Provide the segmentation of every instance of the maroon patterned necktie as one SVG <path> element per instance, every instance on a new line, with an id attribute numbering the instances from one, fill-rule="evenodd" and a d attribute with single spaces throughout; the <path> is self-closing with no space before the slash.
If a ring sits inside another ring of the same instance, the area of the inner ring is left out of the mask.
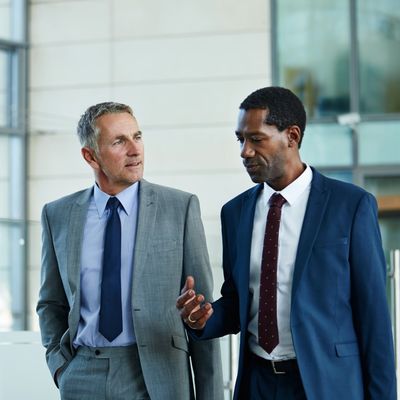
<path id="1" fill-rule="evenodd" d="M 270 206 L 267 219 L 265 234 L 261 267 L 258 327 L 259 344 L 266 352 L 271 353 L 279 342 L 277 319 L 277 270 L 278 248 L 279 229 L 281 216 L 281 208 L 286 201 L 284 197 L 278 193 L 274 193 L 269 200 Z"/>

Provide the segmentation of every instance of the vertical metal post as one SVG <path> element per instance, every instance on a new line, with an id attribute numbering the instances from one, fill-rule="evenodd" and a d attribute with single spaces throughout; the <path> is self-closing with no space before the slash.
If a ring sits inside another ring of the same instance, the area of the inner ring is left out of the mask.
<path id="1" fill-rule="evenodd" d="M 393 319 L 394 333 L 395 354 L 396 366 L 397 380 L 399 383 L 400 375 L 400 249 L 391 250 L 390 254 L 391 270 L 393 271 L 394 295 L 393 301 L 394 309 L 394 321 Z M 397 389 L 397 397 L 400 398 L 400 389 L 398 384 Z"/>
<path id="2" fill-rule="evenodd" d="M 239 336 L 237 335 L 230 335 L 229 338 L 230 356 L 229 387 L 230 399 L 234 398 L 233 397 L 234 390 L 237 373 L 238 359 L 238 342 Z"/>

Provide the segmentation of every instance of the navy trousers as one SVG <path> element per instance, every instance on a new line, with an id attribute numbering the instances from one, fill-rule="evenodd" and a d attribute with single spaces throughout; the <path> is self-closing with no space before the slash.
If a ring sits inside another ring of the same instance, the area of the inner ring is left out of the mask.
<path id="1" fill-rule="evenodd" d="M 250 355 L 248 364 L 246 369 L 244 382 L 246 382 L 241 391 L 241 400 L 273 400 L 306 400 L 306 397 L 299 370 L 296 366 L 283 374 L 276 374 L 270 362 L 262 359 L 254 355 Z"/>

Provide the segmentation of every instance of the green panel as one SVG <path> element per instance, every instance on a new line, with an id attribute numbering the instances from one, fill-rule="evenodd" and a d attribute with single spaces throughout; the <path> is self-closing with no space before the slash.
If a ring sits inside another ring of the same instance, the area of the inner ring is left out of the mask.
<path id="1" fill-rule="evenodd" d="M 358 126 L 359 134 L 359 160 L 360 164 L 365 166 L 370 165 L 385 165 L 400 164 L 400 122 L 394 121 L 388 121 L 386 122 L 381 121 L 377 122 L 363 122 Z"/>
<path id="2" fill-rule="evenodd" d="M 362 113 L 389 113 L 400 112 L 400 4 L 398 0 L 363 0 L 357 2 L 357 11 L 358 29 L 360 65 L 360 109 Z"/>
<path id="3" fill-rule="evenodd" d="M 279 84 L 293 90 L 304 102 L 308 116 L 312 118 L 323 116 L 335 115 L 348 112 L 350 107 L 349 82 L 350 38 L 350 29 L 349 2 L 345 0 L 327 0 L 318 2 L 314 0 L 276 0 L 277 16 L 277 47 Z"/>
<path id="4" fill-rule="evenodd" d="M 333 124 L 309 124 L 306 129 L 300 151 L 303 161 L 313 166 L 320 167 L 330 167 L 334 166 L 341 167 L 351 167 L 352 163 L 352 137 L 351 130 L 344 126 Z"/>

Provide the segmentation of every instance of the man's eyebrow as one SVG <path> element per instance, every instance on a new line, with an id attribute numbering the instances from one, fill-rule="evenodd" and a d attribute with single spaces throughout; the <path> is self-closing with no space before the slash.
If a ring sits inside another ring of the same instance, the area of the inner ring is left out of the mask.
<path id="1" fill-rule="evenodd" d="M 258 135 L 261 133 L 257 131 L 251 131 L 250 133 L 250 131 L 243 133 L 245 132 L 239 131 L 235 131 L 236 136 L 245 136 L 243 135 L 249 136 L 253 136 Z"/>

